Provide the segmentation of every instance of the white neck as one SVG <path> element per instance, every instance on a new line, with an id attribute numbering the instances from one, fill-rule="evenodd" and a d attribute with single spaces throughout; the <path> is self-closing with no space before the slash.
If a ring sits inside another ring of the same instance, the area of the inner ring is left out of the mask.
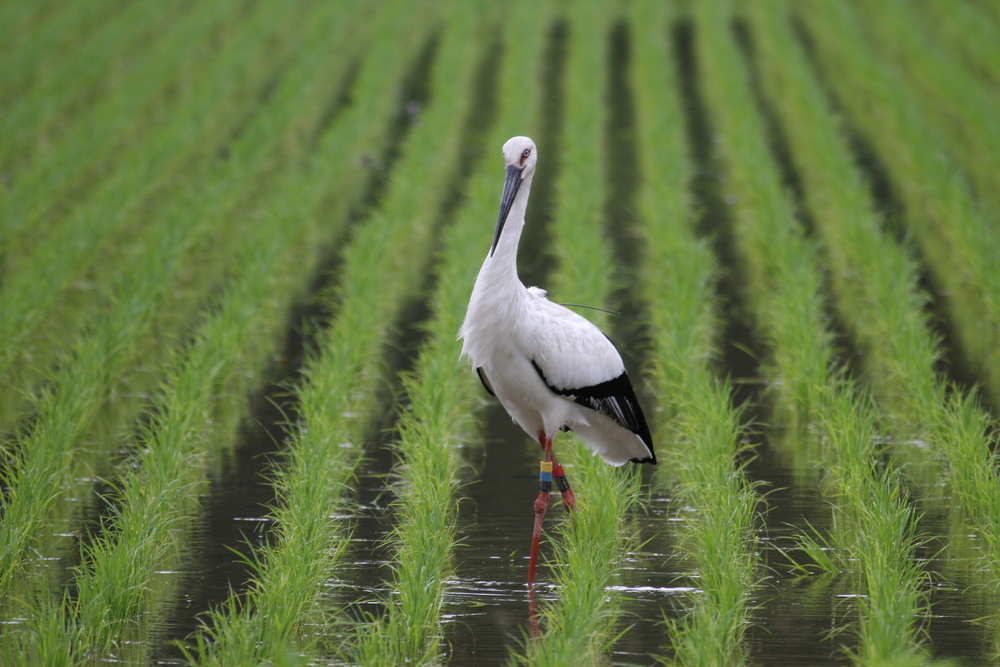
<path id="1" fill-rule="evenodd" d="M 528 292 L 517 275 L 517 250 L 524 223 L 524 217 L 531 186 L 531 176 L 523 181 L 511 206 L 503 229 L 492 254 L 488 254 L 480 270 L 473 289 L 466 317 L 459 334 L 463 341 L 463 355 L 469 356 L 476 364 L 482 364 L 488 356 L 486 350 L 509 343 L 508 330 L 521 316 Z"/>
<path id="2" fill-rule="evenodd" d="M 509 210 L 502 232 L 492 253 L 487 255 L 480 272 L 481 280 L 477 278 L 477 289 L 480 282 L 497 287 L 509 281 L 520 283 L 517 272 L 517 255 L 520 237 L 525 223 L 525 215 L 531 187 L 532 175 L 528 175 L 522 182 Z"/>

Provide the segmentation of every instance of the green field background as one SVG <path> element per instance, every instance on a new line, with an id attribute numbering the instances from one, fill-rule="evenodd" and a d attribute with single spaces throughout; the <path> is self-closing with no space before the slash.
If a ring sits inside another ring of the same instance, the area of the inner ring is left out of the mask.
<path id="1" fill-rule="evenodd" d="M 616 593 L 632 558 L 655 540 L 667 544 L 684 593 L 652 620 L 641 664 L 786 665 L 757 640 L 770 594 L 782 585 L 829 598 L 828 661 L 870 665 L 991 664 L 1000 657 L 1000 472 L 995 454 L 1000 403 L 1000 4 L 986 0 L 758 0 L 481 2 L 2 0 L 0 4 L 0 625 L 0 660 L 10 664 L 147 664 L 160 657 L 199 664 L 458 664 L 448 630 L 462 612 L 448 602 L 464 535 L 457 518 L 489 448 L 488 404 L 455 339 L 476 274 L 488 248 L 502 184 L 501 143 L 526 134 L 538 144 L 539 168 L 521 251 L 521 278 L 548 288 L 551 299 L 621 312 L 582 311 L 623 345 L 657 442 L 657 470 L 609 469 L 567 433 L 557 443 L 581 502 L 577 518 L 551 526 L 538 638 L 529 637 L 527 611 L 505 649 L 481 664 L 625 664 L 635 593 Z M 190 628 L 164 630 L 164 614 L 187 599 L 181 576 L 206 538 L 194 527 L 224 473 L 249 456 L 262 461 L 271 500 L 259 509 L 268 530 L 219 547 L 248 574 L 223 598 L 191 611 Z M 385 478 L 387 562 L 364 613 L 331 591 L 353 571 L 360 470 L 384 450 L 393 462 Z M 960 656 L 934 639 L 942 589 L 978 600 L 954 613 L 980 643 Z M 823 521 L 788 516 L 763 459 L 788 472 L 792 491 L 820 499 Z M 263 450 L 248 454 L 244 433 L 270 402 L 280 407 L 277 432 Z M 659 498 L 667 504 L 665 521 L 641 519 Z"/>

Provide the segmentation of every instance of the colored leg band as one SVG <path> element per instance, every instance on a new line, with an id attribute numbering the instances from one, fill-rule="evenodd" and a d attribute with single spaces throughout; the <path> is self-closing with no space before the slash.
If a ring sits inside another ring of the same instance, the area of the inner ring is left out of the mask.
<path id="1" fill-rule="evenodd" d="M 553 469 L 553 474 L 554 480 L 559 491 L 564 493 L 570 489 L 570 485 L 565 476 L 563 469 L 561 465 L 556 465 Z"/>
<path id="2" fill-rule="evenodd" d="M 540 491 L 547 492 L 551 491 L 552 479 L 552 462 L 548 461 L 542 461 L 540 465 L 539 483 Z"/>

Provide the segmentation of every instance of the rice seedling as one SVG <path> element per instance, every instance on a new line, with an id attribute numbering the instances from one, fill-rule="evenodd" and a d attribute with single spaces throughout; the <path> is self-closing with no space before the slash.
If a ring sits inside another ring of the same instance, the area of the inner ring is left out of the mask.
<path id="1" fill-rule="evenodd" d="M 965 513 L 965 518 L 983 543 L 990 556 L 984 560 L 983 569 L 990 587 L 1000 591 L 1000 562 L 997 558 L 1000 553 L 1000 527 L 996 521 L 1000 507 L 1000 477 L 996 452 L 996 420 L 986 412 L 975 395 L 954 392 L 948 397 L 944 410 L 938 412 L 932 439 L 946 457 L 948 477 L 955 495 Z"/>
<path id="2" fill-rule="evenodd" d="M 233 439 L 233 433 L 221 434 L 214 418 L 220 387 L 245 387 L 263 366 L 287 306 L 277 297 L 305 279 L 318 257 L 302 262 L 310 218 L 306 215 L 290 216 L 275 199 L 289 190 L 277 187 L 265 213 L 244 239 L 236 265 L 242 273 L 228 288 L 214 317 L 205 322 L 191 348 L 177 359 L 160 392 L 161 400 L 116 488 L 121 503 L 113 508 L 106 533 L 89 546 L 75 583 L 76 595 L 57 607 L 43 601 L 39 614 L 54 614 L 57 618 L 33 621 L 32 626 L 53 630 L 70 644 L 64 651 L 76 663 L 93 656 L 134 652 L 139 660 L 150 643 L 126 638 L 141 636 L 137 621 L 150 612 L 149 585 L 155 571 L 181 551 L 181 521 L 188 518 L 204 476 L 209 434 L 215 442 Z M 317 72 L 322 72 L 326 83 L 338 67 L 344 77 L 347 61 L 323 64 L 324 50 L 313 48 L 284 79 L 274 105 L 258 116 L 233 150 L 232 169 L 244 169 L 260 162 L 283 137 L 275 123 L 320 116 L 326 101 L 322 95 L 302 96 L 303 90 L 318 90 Z M 12 654 L 23 656 L 41 656 L 58 642 L 56 638 L 29 633 L 18 638 Z M 315 31 L 302 42 L 308 47 L 329 36 L 324 28 L 329 17 L 316 14 Z M 254 179 L 228 174 L 222 179 L 236 188 L 255 183 Z M 342 44 L 349 44 L 354 23 L 346 19 L 341 26 Z M 283 134 L 294 134 L 299 128 L 292 122 Z M 289 108 L 298 108 L 302 116 L 288 115 Z M 308 100 L 317 107 L 311 111 L 302 105 Z M 287 171 L 286 179 L 304 175 Z M 287 270 L 297 264 L 299 272 Z"/>
<path id="3" fill-rule="evenodd" d="M 891 419 L 894 433 L 916 437 L 925 436 L 936 404 L 944 397 L 933 370 L 940 357 L 940 340 L 930 332 L 924 308 L 928 298 L 918 287 L 918 267 L 908 252 L 880 228 L 871 192 L 854 163 L 854 158 L 842 136 L 840 121 L 826 102 L 783 13 L 752 6 L 748 11 L 763 91 L 773 105 L 787 138 L 790 159 L 801 178 L 804 201 L 823 248 L 823 258 L 830 269 L 831 285 L 839 315 L 863 353 L 867 380 L 873 387 L 885 414 Z"/>
<path id="4" fill-rule="evenodd" d="M 884 54 L 885 58 L 904 74 L 923 102 L 928 119 L 941 129 L 946 144 L 967 173 L 979 201 L 986 205 L 983 214 L 996 222 L 1000 217 L 1000 126 L 995 122 L 999 101 L 994 82 L 984 81 L 940 43 L 918 20 L 916 9 L 905 3 L 894 2 L 859 4 L 870 41 L 878 45 L 893 44 Z"/>
<path id="5" fill-rule="evenodd" d="M 67 221 L 56 229 L 55 234 L 35 245 L 19 271 L 7 277 L 0 301 L 5 316 L 0 322 L 0 333 L 7 342 L 0 354 L 0 375 L 19 377 L 17 364 L 49 362 L 43 346 L 40 351 L 34 335 L 43 324 L 56 320 L 52 327 L 56 338 L 67 323 L 58 318 L 72 312 L 69 290 L 74 281 L 87 277 L 100 296 L 113 291 L 122 270 L 117 263 L 98 263 L 95 275 L 86 275 L 100 255 L 103 244 L 126 228 L 132 227 L 141 238 L 140 247 L 151 253 L 157 242 L 150 235 L 177 235 L 176 241 L 184 240 L 179 231 L 159 228 L 165 219 L 178 215 L 181 223 L 193 225 L 199 223 L 180 212 L 193 201 L 202 201 L 196 187 L 213 162 L 199 159 L 223 146 L 231 123 L 240 122 L 232 114 L 244 99 L 265 84 L 268 68 L 247 68 L 247 53 L 263 57 L 255 48 L 256 43 L 274 30 L 289 30 L 291 19 L 276 23 L 261 15 L 238 29 L 225 56 L 211 63 L 209 71 L 192 86 L 190 104 L 156 133 L 153 145 L 146 145 L 146 150 L 129 154 L 117 178 L 102 183 L 91 198 L 72 210 Z M 189 168 L 179 192 L 173 190 L 169 206 L 150 221 L 140 215 L 143 207 L 174 185 L 174 178 L 185 166 Z M 3 418 L 10 421 L 18 411 L 17 405 L 5 407 Z M 52 310 L 61 303 L 65 309 L 57 317 Z M 288 39 L 282 42 L 286 50 L 292 46 Z M 125 261 L 145 261 L 132 256 Z"/>
<path id="6" fill-rule="evenodd" d="M 985 78 L 1000 82 L 1000 53 L 994 39 L 997 16 L 991 16 L 988 9 L 974 2 L 952 3 L 931 2 L 919 4 L 920 19 L 926 28 L 934 34 L 950 52 L 960 54 L 966 65 L 970 66 Z"/>
<path id="7" fill-rule="evenodd" d="M 756 289 L 762 290 L 756 320 L 773 346 L 783 349 L 782 355 L 800 363 L 777 362 L 777 371 L 793 392 L 804 384 L 811 393 L 808 403 L 796 402 L 822 424 L 833 460 L 832 479 L 842 505 L 854 509 L 850 519 L 861 535 L 845 540 L 838 535 L 838 545 L 859 550 L 860 579 L 866 596 L 859 608 L 861 614 L 859 659 L 863 662 L 884 660 L 915 652 L 920 644 L 913 625 L 921 612 L 922 577 L 913 560 L 917 544 L 912 513 L 896 472 L 878 473 L 873 449 L 876 433 L 875 419 L 864 400 L 855 400 L 851 388 L 842 384 L 840 371 L 833 367 L 832 347 L 821 308 L 816 248 L 805 244 L 781 187 L 778 172 L 764 139 L 767 135 L 752 100 L 746 68 L 741 65 L 725 4 L 702 4 L 696 10 L 700 49 L 706 70 L 707 96 L 722 138 L 720 146 L 736 200 L 733 205 L 737 226 L 756 224 L 769 232 L 756 236 L 736 230 L 745 255 L 759 263 Z"/>
<path id="8" fill-rule="evenodd" d="M 85 80 L 82 90 L 94 98 L 93 103 L 73 110 L 71 120 L 57 113 L 49 124 L 62 130 L 56 136 L 45 126 L 36 127 L 32 124 L 48 116 L 37 108 L 53 106 L 54 91 L 73 91 L 69 82 L 82 78 L 70 68 L 65 81 L 61 76 L 34 97 L 22 97 L 3 119 L 9 126 L 2 129 L 13 140 L 3 143 L 11 164 L 0 168 L 7 173 L 6 195 L 0 206 L 0 244 L 5 250 L 2 269 L 6 272 L 16 271 L 23 262 L 22 252 L 36 244 L 57 220 L 62 219 L 61 210 L 86 198 L 88 181 L 99 177 L 99 164 L 112 174 L 121 167 L 129 168 L 127 150 L 139 150 L 156 136 L 147 130 L 162 105 L 170 103 L 170 85 L 210 52 L 208 45 L 212 30 L 233 17 L 217 8 L 201 8 L 182 17 L 172 29 L 150 43 L 144 32 L 151 23 L 148 9 L 134 17 L 128 11 L 118 17 L 138 39 L 146 39 L 144 56 L 117 82 L 118 86 L 99 95 L 90 90 L 96 84 Z M 99 34 L 96 41 L 118 59 L 128 55 L 111 49 L 125 37 L 123 26 L 109 21 L 109 29 L 115 37 Z M 98 59 L 91 53 L 85 53 L 78 61 L 89 64 Z M 174 18 L 160 9 L 155 17 L 163 22 Z M 172 57 L 185 49 L 190 49 L 190 60 Z M 113 63 L 105 66 L 107 76 L 114 75 L 118 68 Z M 182 96 L 173 102 L 182 106 L 186 101 Z M 21 152 L 14 150 L 23 143 Z"/>
<path id="9" fill-rule="evenodd" d="M 641 477 L 636 469 L 615 470 L 582 449 L 582 445 L 571 449 L 562 465 L 572 465 L 573 483 L 578 492 L 577 513 L 572 520 L 562 523 L 558 529 L 559 537 L 553 548 L 551 562 L 560 564 L 554 570 L 556 599 L 542 605 L 540 612 L 544 632 L 512 655 L 511 663 L 537 665 L 569 665 L 598 663 L 619 637 L 621 630 L 618 625 L 620 603 L 608 588 L 615 579 L 632 540 L 622 525 L 626 515 L 638 503 Z"/>
<path id="10" fill-rule="evenodd" d="M 816 56 L 816 63 L 853 124 L 880 155 L 895 191 L 904 205 L 907 222 L 938 287 L 949 318 L 953 321 L 958 345 L 967 361 L 976 367 L 993 397 L 999 396 L 1000 366 L 994 333 L 1000 318 L 1000 236 L 978 209 L 960 167 L 953 160 L 939 129 L 927 120 L 921 104 L 892 67 L 878 57 L 859 30 L 855 12 L 848 4 L 819 2 L 815 11 L 795 13 L 805 27 Z"/>
<path id="11" fill-rule="evenodd" d="M 515 661 L 530 664 L 582 664 L 595 661 L 614 643 L 617 605 L 607 590 L 622 562 L 630 541 L 622 526 L 626 513 L 638 503 L 639 477 L 638 469 L 613 469 L 593 456 L 575 437 L 562 436 L 560 456 L 577 493 L 578 512 L 558 528 L 559 538 L 553 554 L 556 599 L 542 604 L 539 616 L 542 633 L 513 657 Z M 563 95 L 572 100 L 560 125 L 560 168 L 550 241 L 557 266 L 550 279 L 552 295 L 571 295 L 575 303 L 606 304 L 612 292 L 610 247 L 601 239 L 601 215 L 607 196 L 604 154 L 607 108 L 602 102 L 602 87 L 593 83 L 593 72 L 602 71 L 607 52 L 593 45 L 608 45 L 611 13 L 599 2 L 576 8 L 579 13 L 568 38 Z M 608 323 L 599 312 L 592 317 L 600 327 Z"/>
<path id="12" fill-rule="evenodd" d="M 379 209 L 357 230 L 345 251 L 341 282 L 335 295 L 338 313 L 308 369 L 307 383 L 298 389 L 303 427 L 296 431 L 276 480 L 280 503 L 273 511 L 279 529 L 274 545 L 261 550 L 255 557 L 256 576 L 243 604 L 235 597 L 212 615 L 213 625 L 195 638 L 196 660 L 204 663 L 284 660 L 309 649 L 310 640 L 300 631 L 304 624 L 317 620 L 323 580 L 344 549 L 343 523 L 332 518 L 330 508 L 340 505 L 357 450 L 340 444 L 359 440 L 366 418 L 349 416 L 371 394 L 377 375 L 379 352 L 389 327 L 402 304 L 420 282 L 414 278 L 424 264 L 432 228 L 431 222 L 442 204 L 442 190 L 415 187 L 427 177 L 436 182 L 448 182 L 457 161 L 458 139 L 442 140 L 439 123 L 451 123 L 448 113 L 463 114 L 436 97 L 423 112 L 423 123 L 404 141 L 397 176 Z M 469 59 L 461 40 L 450 41 L 444 33 L 432 91 L 440 91 L 447 81 L 464 80 L 474 71 L 475 59 Z M 380 64 L 372 61 L 365 86 L 377 91 L 387 87 Z M 399 22 L 398 8 L 388 7 L 382 20 Z M 399 62 L 391 49 L 383 55 L 387 62 Z M 414 32 L 409 48 L 415 48 L 419 32 Z M 368 122 L 369 114 L 357 116 L 355 122 Z M 428 169 L 427 155 L 437 156 Z M 415 17 L 407 16 L 411 29 Z"/>
<path id="13" fill-rule="evenodd" d="M 429 337 L 405 383 L 409 408 L 400 416 L 395 510 L 399 520 L 388 543 L 393 547 L 391 594 L 384 602 L 386 614 L 360 627 L 350 660 L 359 664 L 440 663 L 439 627 L 446 581 L 453 575 L 451 561 L 454 542 L 457 493 L 461 460 L 457 444 L 468 437 L 469 418 L 478 399 L 476 377 L 457 359 L 455 337 L 463 318 L 476 267 L 469 259 L 483 250 L 485 225 L 495 212 L 496 162 L 481 156 L 467 182 L 472 193 L 443 234 L 445 241 L 435 263 L 436 287 L 431 300 L 431 318 L 423 327 Z M 492 157 L 491 149 L 533 121 L 541 94 L 537 69 L 549 21 L 545 5 L 521 3 L 498 24 L 494 15 L 480 30 L 495 24 L 501 33 L 497 48 L 503 54 L 496 115 L 501 121 L 478 152 Z M 450 33 L 465 34 L 474 29 L 470 16 L 458 14 L 445 27 Z M 493 57 L 488 51 L 478 57 Z"/>
<path id="14" fill-rule="evenodd" d="M 834 355 L 822 305 L 817 296 L 820 292 L 815 243 L 803 236 L 784 188 L 752 97 L 746 73 L 728 26 L 729 9 L 716 3 L 699 3 L 695 16 L 699 30 L 695 45 L 703 72 L 704 92 L 719 137 L 718 154 L 726 173 L 725 191 L 733 213 L 735 241 L 749 278 L 748 294 L 760 338 L 766 341 L 769 358 L 764 360 L 775 392 L 777 418 L 783 423 L 809 424 L 821 406 L 819 391 L 825 383 Z"/>
<path id="15" fill-rule="evenodd" d="M 930 332 L 923 309 L 926 297 L 917 290 L 917 267 L 907 253 L 878 229 L 867 187 L 856 170 L 838 130 L 838 122 L 811 75 L 783 14 L 753 8 L 750 13 L 759 51 L 765 89 L 776 106 L 788 135 L 792 159 L 801 174 L 807 204 L 825 245 L 841 316 L 866 354 L 867 376 L 892 431 L 900 437 L 921 437 L 943 461 L 951 485 L 976 530 L 994 554 L 998 543 L 996 523 L 986 518 L 1000 511 L 996 466 L 988 435 L 991 421 L 973 396 L 947 385 L 934 371 L 941 342 Z M 908 447 L 893 447 L 894 458 L 912 457 Z M 866 275 L 866 281 L 856 281 L 858 275 Z M 995 570 L 989 577 L 997 581 Z"/>
<path id="16" fill-rule="evenodd" d="M 21 568 L 30 552 L 32 533 L 44 525 L 45 516 L 61 494 L 59 489 L 84 463 L 73 455 L 81 453 L 78 442 L 122 372 L 132 371 L 134 387 L 141 386 L 131 366 L 168 295 L 173 282 L 194 242 L 216 222 L 218 217 L 229 213 L 239 202 L 239 193 L 254 187 L 252 179 L 239 182 L 234 198 L 214 197 L 227 186 L 223 180 L 210 184 L 213 189 L 203 191 L 204 183 L 190 183 L 187 191 L 159 211 L 159 215 L 149 222 L 146 240 L 127 264 L 118 267 L 120 272 L 110 290 L 116 297 L 109 310 L 96 317 L 86 337 L 79 338 L 67 361 L 35 399 L 35 421 L 30 428 L 18 432 L 13 443 L 14 455 L 2 474 L 10 489 L 4 507 L 5 514 L 22 518 L 0 530 L 0 547 L 7 555 L 0 577 L 0 590 L 6 591 L 12 576 Z M 26 300 L 30 295 L 14 293 L 12 284 L 2 295 L 19 308 L 11 315 L 43 307 Z M 40 271 L 53 264 L 49 262 L 38 265 Z M 202 138 L 203 150 L 212 144 Z M 37 285 L 24 285 L 30 293 Z"/>
<path id="17" fill-rule="evenodd" d="M 89 46 L 89 38 L 107 14 L 112 3 L 99 1 L 78 7 L 63 7 L 61 11 L 56 11 L 52 4 L 41 2 L 24 5 L 17 3 L 7 3 L 1 8 L 3 31 L 0 50 L 0 61 L 4 65 L 0 80 L 0 102 L 7 106 L 15 92 L 23 93 L 44 82 L 36 74 L 48 70 L 56 77 L 61 73 L 55 71 L 59 55 L 77 48 Z"/>
<path id="18" fill-rule="evenodd" d="M 661 410 L 659 437 L 665 463 L 658 476 L 671 485 L 686 508 L 680 543 L 695 564 L 696 587 L 683 618 L 667 623 L 667 641 L 677 662 L 692 665 L 738 664 L 746 660 L 743 639 L 760 564 L 754 531 L 757 498 L 736 462 L 741 436 L 738 411 L 732 408 L 728 384 L 713 379 L 709 367 L 719 326 L 715 292 L 718 269 L 708 244 L 694 236 L 696 222 L 689 192 L 693 171 L 685 142 L 678 75 L 672 62 L 666 28 L 673 15 L 659 3 L 647 2 L 629 16 L 636 63 L 631 77 L 636 103 L 637 125 L 649 140 L 642 142 L 639 156 L 643 174 L 640 204 L 645 251 L 642 279 L 652 341 L 652 375 Z"/>
<path id="19" fill-rule="evenodd" d="M 925 614 L 926 603 L 924 585 L 926 577 L 916 560 L 914 551 L 920 540 L 913 511 L 908 505 L 899 469 L 879 467 L 876 445 L 878 436 L 873 406 L 864 395 L 858 396 L 849 384 L 834 387 L 822 415 L 830 474 L 839 503 L 834 506 L 837 544 L 847 552 L 841 555 L 846 567 L 854 566 L 863 596 L 858 604 L 860 614 L 859 647 L 851 656 L 860 664 L 883 664 L 922 655 L 922 638 L 915 622 Z"/>
<path id="20" fill-rule="evenodd" d="M 643 663 L 702 664 L 922 664 L 937 655 L 987 663 L 998 645 L 993 611 L 1000 574 L 1000 500 L 995 417 L 984 404 L 997 401 L 998 246 L 992 88 L 1000 79 L 996 3 L 654 3 L 380 3 L 144 3 L 0 2 L 0 431 L 3 435 L 0 542 L 0 663 L 85 664 L 108 661 L 249 664 Z M 633 313 L 615 333 L 640 339 L 659 458 L 647 511 L 637 511 L 640 476 L 597 462 L 568 434 L 557 446 L 579 493 L 579 515 L 550 529 L 538 639 L 530 640 L 520 516 L 501 481 L 529 478 L 519 452 L 474 449 L 477 425 L 495 417 L 454 341 L 497 203 L 497 146 L 517 133 L 536 137 L 548 175 L 530 212 L 523 275 L 547 273 L 553 297 L 598 306 L 621 299 Z M 272 417 L 249 413 L 276 362 L 293 376 L 294 424 L 260 457 Z M 354 474 L 376 426 L 396 414 L 391 475 Z M 295 328 L 304 296 L 324 315 L 308 315 L 304 367 L 286 368 L 281 334 Z M 743 412 L 744 371 L 728 336 L 755 358 L 765 391 Z M 245 558 L 222 553 L 251 516 L 262 528 Z M 419 306 L 418 353 L 410 360 L 391 349 Z M 783 564 L 777 544 L 799 530 L 804 563 Z M 353 505 L 382 491 L 396 501 L 371 520 Z M 758 459 L 747 450 L 747 421 L 760 414 Z M 466 455 L 505 477 L 468 471 Z M 757 481 L 774 487 L 766 513 Z"/>
<path id="21" fill-rule="evenodd" d="M 156 37 L 149 28 L 158 20 L 170 22 L 176 18 L 171 11 L 152 6 L 140 7 L 132 6 L 105 18 L 64 67 L 52 67 L 52 63 L 39 63 L 39 71 L 17 66 L 12 70 L 31 77 L 24 83 L 38 82 L 11 101 L 0 123 L 0 129 L 8 139 L 0 150 L 0 167 L 5 171 L 22 172 L 39 158 L 47 158 L 51 153 L 46 144 L 58 144 L 62 131 L 73 126 L 73 122 L 67 122 L 67 117 L 86 115 L 91 100 L 109 100 L 117 96 L 103 93 L 117 84 L 116 76 L 124 61 L 146 42 L 153 47 Z M 102 127 L 99 121 L 93 129 L 100 133 Z M 127 90 L 132 82 L 126 79 L 123 83 Z M 177 60 L 170 58 L 165 62 L 176 65 Z M 11 82 L 12 88 L 19 85 Z"/>

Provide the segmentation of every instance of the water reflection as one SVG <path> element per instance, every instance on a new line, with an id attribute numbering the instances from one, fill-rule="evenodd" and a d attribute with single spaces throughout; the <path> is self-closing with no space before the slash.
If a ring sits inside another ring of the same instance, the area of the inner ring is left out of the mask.
<path id="1" fill-rule="evenodd" d="M 537 469 L 537 449 L 498 407 L 484 409 L 482 445 L 473 438 L 462 447 L 467 464 L 457 523 L 459 542 L 455 549 L 454 574 L 445 594 L 443 649 L 447 664 L 481 666 L 504 664 L 528 640 L 527 567 Z M 819 490 L 819 477 L 779 449 L 761 441 L 746 471 L 750 480 L 762 482 L 766 505 L 759 542 L 765 567 L 751 601 L 753 612 L 746 636 L 750 663 L 765 665 L 832 665 L 850 663 L 848 652 L 855 648 L 857 586 L 852 574 L 800 576 L 789 568 L 786 553 L 799 561 L 806 557 L 794 547 L 793 536 L 810 525 L 823 532 L 831 528 L 831 500 Z M 274 495 L 262 476 L 276 443 L 266 428 L 256 449 L 245 442 L 231 468 L 212 485 L 218 495 L 208 500 L 200 523 L 193 531 L 183 566 L 156 576 L 177 579 L 177 595 L 155 633 L 160 639 L 152 658 L 167 664 L 182 662 L 169 640 L 182 638 L 198 626 L 197 615 L 244 585 L 249 575 L 230 550 L 247 538 L 258 543 L 267 537 L 266 507 Z M 670 488 L 651 484 L 644 506 L 626 519 L 637 540 L 608 592 L 620 600 L 619 628 L 625 630 L 609 657 L 612 664 L 657 665 L 656 656 L 670 655 L 668 630 L 662 619 L 681 616 L 698 584 L 690 575 L 693 566 L 676 547 L 679 508 L 670 499 Z M 992 592 L 976 584 L 982 564 L 978 547 L 942 493 L 937 511 L 921 516 L 921 532 L 940 537 L 920 551 L 930 578 L 928 589 L 931 613 L 926 626 L 932 655 L 959 658 L 963 665 L 988 664 L 993 640 L 989 626 L 969 621 L 988 617 L 996 607 Z M 384 424 L 374 431 L 358 473 L 355 496 L 347 510 L 351 521 L 351 546 L 346 561 L 327 585 L 332 605 L 356 619 L 380 613 L 391 571 L 386 566 L 391 554 L 385 543 L 393 524 L 392 495 L 386 492 L 394 459 L 388 444 L 393 436 Z M 545 557 L 551 557 L 551 544 L 543 539 L 538 591 L 543 601 L 559 595 Z M 549 534 L 566 515 L 556 502 Z"/>

